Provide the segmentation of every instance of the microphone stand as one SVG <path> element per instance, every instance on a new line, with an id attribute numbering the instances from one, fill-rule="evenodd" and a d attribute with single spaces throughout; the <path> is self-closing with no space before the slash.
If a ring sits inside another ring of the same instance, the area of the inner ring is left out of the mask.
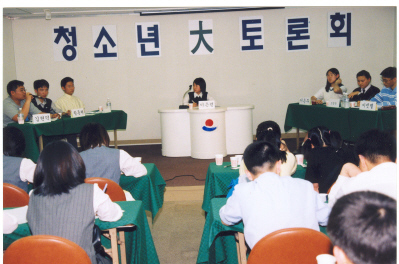
<path id="1" fill-rule="evenodd" d="M 184 105 L 184 99 L 187 93 L 191 90 L 192 86 L 193 85 L 189 85 L 189 89 L 184 93 L 182 100 L 182 105 L 179 106 L 179 109 L 188 109 L 189 107 L 188 105 Z"/>

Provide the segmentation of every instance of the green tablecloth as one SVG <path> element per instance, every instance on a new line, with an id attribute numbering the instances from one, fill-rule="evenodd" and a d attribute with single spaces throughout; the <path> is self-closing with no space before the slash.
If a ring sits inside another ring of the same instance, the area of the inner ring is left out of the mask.
<path id="1" fill-rule="evenodd" d="M 156 251 L 143 207 L 142 201 L 132 201 L 130 202 L 117 202 L 124 211 L 123 217 L 118 222 L 104 222 L 96 219 L 96 224 L 103 230 L 130 224 L 134 224 L 135 228 L 126 229 L 125 232 L 126 245 L 127 263 L 134 264 L 145 264 L 143 263 L 155 264 L 159 263 L 159 260 Z M 29 227 L 27 223 L 18 226 L 18 227 L 12 234 L 4 235 L 3 233 L 3 250 L 5 250 L 11 243 L 20 238 L 31 235 Z M 103 236 L 101 240 L 103 245 L 109 248 L 110 246 L 110 241 Z"/>
<path id="2" fill-rule="evenodd" d="M 144 209 L 152 212 L 152 218 L 153 220 L 161 206 L 162 208 L 164 196 L 164 191 L 166 184 L 159 171 L 155 164 L 151 163 L 143 163 L 147 170 L 147 175 L 138 178 L 121 175 L 120 182 L 119 184 L 124 190 L 129 191 L 136 200 L 141 200 L 143 203 Z"/>
<path id="3" fill-rule="evenodd" d="M 222 166 L 217 166 L 215 162 L 211 162 L 208 168 L 204 190 L 202 209 L 208 213 L 210 209 L 210 202 L 212 198 L 225 197 L 229 191 L 228 187 L 231 181 L 239 177 L 239 170 L 234 170 L 230 167 L 224 168 L 224 166 L 230 165 L 230 162 L 224 162 Z M 306 169 L 299 165 L 295 173 L 292 177 L 296 178 L 300 178 L 304 179 L 305 175 Z"/>
<path id="4" fill-rule="evenodd" d="M 219 211 L 222 206 L 226 204 L 227 198 L 215 198 L 210 201 L 210 209 L 207 215 L 197 258 L 197 263 L 210 263 L 237 264 L 238 262 L 237 252 L 235 238 L 234 236 L 235 232 L 243 232 L 243 223 L 241 222 L 232 226 L 226 226 L 222 224 L 219 214 Z M 326 233 L 326 227 L 320 227 L 321 232 Z"/>
<path id="5" fill-rule="evenodd" d="M 310 106 L 306 105 L 299 105 L 298 103 L 288 104 L 284 127 L 286 133 L 294 127 L 301 129 L 308 130 L 317 126 L 326 126 L 331 130 L 338 131 L 344 140 L 355 142 L 362 133 L 368 130 L 375 128 L 386 131 L 396 130 L 396 109 L 392 110 L 365 111 L 354 108 L 344 109 L 346 108 L 335 108 L 327 107 L 324 105 L 314 105 Z"/>
<path id="6" fill-rule="evenodd" d="M 39 124 L 26 123 L 20 126 L 18 123 L 11 123 L 7 126 L 14 126 L 20 129 L 24 134 L 26 143 L 25 156 L 36 163 L 40 153 L 37 141 L 39 137 L 43 135 L 48 136 L 55 136 L 60 135 L 75 134 L 79 133 L 84 125 L 90 122 L 97 122 L 103 125 L 107 130 L 122 129 L 126 129 L 127 121 L 127 115 L 124 111 L 118 110 L 114 110 L 110 113 L 103 113 L 76 118 L 72 118 L 67 116 L 62 117 L 60 120 L 53 121 L 49 123 Z"/>

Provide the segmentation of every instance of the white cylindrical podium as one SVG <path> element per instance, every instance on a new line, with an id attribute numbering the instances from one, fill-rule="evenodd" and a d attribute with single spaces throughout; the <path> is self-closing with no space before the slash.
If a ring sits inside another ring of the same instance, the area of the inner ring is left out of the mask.
<path id="1" fill-rule="evenodd" d="M 227 153 L 228 155 L 237 154 L 243 154 L 244 150 L 249 144 L 253 143 L 253 139 L 252 124 L 253 123 L 252 116 L 253 105 L 235 105 L 233 106 L 228 106 L 225 116 L 226 124 L 226 141 Z"/>
<path id="2" fill-rule="evenodd" d="M 222 107 L 218 107 L 214 109 L 210 109 L 198 110 L 199 109 L 188 110 L 190 118 L 191 149 L 191 157 L 199 159 L 214 159 L 216 154 L 223 154 L 225 157 L 227 153 L 226 148 L 226 135 L 225 116 L 226 108 Z"/>

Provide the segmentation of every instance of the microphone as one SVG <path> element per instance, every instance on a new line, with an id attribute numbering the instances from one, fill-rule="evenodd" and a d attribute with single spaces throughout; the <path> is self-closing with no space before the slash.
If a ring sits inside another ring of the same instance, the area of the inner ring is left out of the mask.
<path id="1" fill-rule="evenodd" d="M 191 90 L 192 86 L 193 85 L 189 85 L 189 89 L 184 93 L 182 100 L 182 105 L 179 106 L 179 109 L 188 109 L 189 107 L 190 106 L 184 105 L 184 99 L 187 93 Z"/>

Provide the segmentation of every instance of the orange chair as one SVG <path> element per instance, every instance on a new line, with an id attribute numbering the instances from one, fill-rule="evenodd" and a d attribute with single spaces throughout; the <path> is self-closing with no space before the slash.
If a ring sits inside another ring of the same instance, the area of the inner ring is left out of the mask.
<path id="1" fill-rule="evenodd" d="M 104 190 L 105 184 L 107 184 L 107 188 L 105 193 L 109 195 L 110 199 L 115 202 L 116 201 L 126 201 L 126 197 L 124 192 L 122 188 L 115 182 L 111 180 L 106 178 L 97 177 L 93 177 L 91 178 L 87 178 L 85 179 L 85 183 L 87 183 L 92 184 L 97 183 L 100 188 Z"/>
<path id="2" fill-rule="evenodd" d="M 256 243 L 251 252 L 248 259 L 248 264 L 304 264 L 302 263 L 311 264 L 317 264 L 316 256 L 320 254 L 332 254 L 332 244 L 329 238 L 321 232 L 312 229 L 304 228 L 288 228 L 286 229 L 282 229 L 269 234 Z"/>
<path id="3" fill-rule="evenodd" d="M 91 264 L 91 260 L 85 251 L 80 246 L 73 242 L 64 238 L 50 235 L 36 235 L 34 236 L 30 236 L 18 239 L 8 247 L 3 256 L 4 263 L 9 264 L 19 264 L 23 263 L 38 264 L 50 264 L 54 263 L 61 264 Z"/>
<path id="4" fill-rule="evenodd" d="M 3 206 L 4 208 L 11 207 L 20 207 L 25 206 L 29 204 L 29 196 L 27 192 L 20 188 L 14 185 L 7 183 L 3 183 Z"/>
<path id="5" fill-rule="evenodd" d="M 119 230 L 119 239 L 117 233 L 117 228 L 110 228 L 112 229 L 103 230 L 103 235 L 108 238 L 111 242 L 111 249 L 105 248 L 105 252 L 112 257 L 114 264 L 119 263 L 118 250 L 117 244 L 121 245 L 120 246 L 121 256 L 121 260 L 122 264 L 126 264 L 126 255 L 125 238 L 125 234 L 123 230 Z M 110 199 L 115 202 L 116 201 L 126 201 L 126 197 L 124 192 L 122 188 L 115 182 L 111 180 L 106 178 L 97 177 L 85 178 L 85 183 L 93 184 L 97 183 L 100 188 L 104 190 L 105 184 L 107 184 L 107 188 L 105 193 L 109 195 Z"/>

